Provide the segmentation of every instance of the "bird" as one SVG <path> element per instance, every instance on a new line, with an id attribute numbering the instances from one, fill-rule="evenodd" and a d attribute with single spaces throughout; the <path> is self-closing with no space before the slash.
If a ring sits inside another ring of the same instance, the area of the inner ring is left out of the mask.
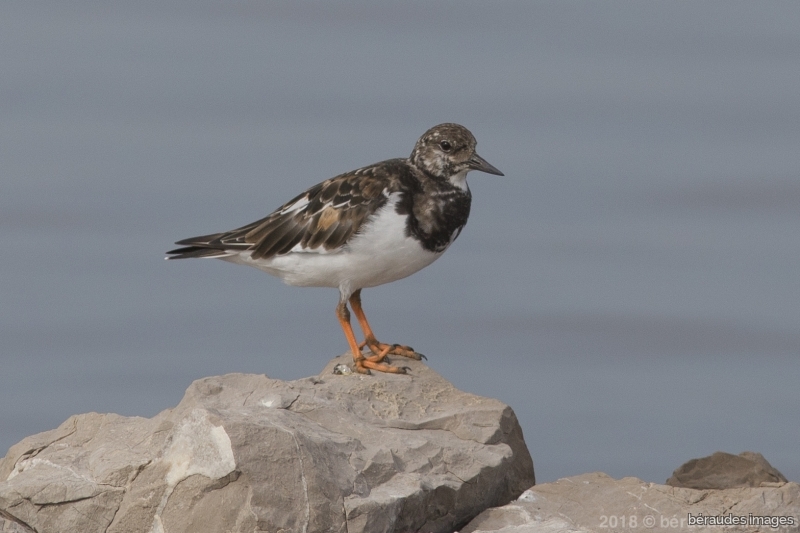
<path id="1" fill-rule="evenodd" d="M 393 355 L 419 360 L 425 356 L 406 345 L 381 343 L 377 339 L 362 308 L 361 291 L 407 277 L 432 263 L 442 255 L 460 234 L 467 222 L 471 205 L 471 193 L 466 180 L 468 173 L 473 170 L 499 176 L 505 175 L 476 153 L 476 138 L 466 127 L 454 123 L 443 123 L 430 128 L 417 141 L 409 157 L 390 159 L 335 176 L 308 189 L 263 218 L 234 230 L 180 240 L 174 243 L 182 247 L 168 251 L 166 259 L 213 258 L 257 268 L 280 279 L 288 285 L 338 288 L 339 294 L 336 315 L 353 356 L 354 371 L 369 375 L 371 371 L 406 374 L 409 367 L 392 365 L 388 356 Z M 358 342 L 351 324 L 348 302 L 364 334 L 364 341 Z"/>

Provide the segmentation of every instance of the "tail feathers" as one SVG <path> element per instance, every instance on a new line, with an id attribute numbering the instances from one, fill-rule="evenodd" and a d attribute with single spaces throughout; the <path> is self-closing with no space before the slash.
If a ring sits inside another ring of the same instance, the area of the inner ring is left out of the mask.
<path id="1" fill-rule="evenodd" d="M 228 251 L 216 248 L 211 248 L 199 246 L 189 246 L 187 247 L 179 248 L 166 252 L 168 256 L 165 258 L 169 260 L 189 258 L 218 258 L 232 255 Z"/>
<path id="2" fill-rule="evenodd" d="M 185 246 L 167 252 L 167 259 L 202 258 L 220 258 L 234 255 L 240 251 L 249 249 L 252 245 L 251 243 L 229 242 L 221 242 L 229 234 L 223 233 L 204 235 L 181 240 L 174 244 Z"/>
<path id="3" fill-rule="evenodd" d="M 180 245 L 195 246 L 207 246 L 212 243 L 219 240 L 225 233 L 217 233 L 206 235 L 193 237 L 185 239 L 176 242 L 174 243 Z"/>
<path id="4" fill-rule="evenodd" d="M 168 251 L 166 259 L 203 258 L 217 258 L 227 256 L 231 254 L 223 248 L 218 240 L 222 234 L 218 233 L 203 236 L 199 236 L 181 240 L 176 242 L 175 244 L 187 246 Z"/>

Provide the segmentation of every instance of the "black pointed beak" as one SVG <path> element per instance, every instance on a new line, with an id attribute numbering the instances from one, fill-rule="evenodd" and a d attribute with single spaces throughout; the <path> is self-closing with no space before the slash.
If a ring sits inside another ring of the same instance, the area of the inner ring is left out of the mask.
<path id="1" fill-rule="evenodd" d="M 476 170 L 487 173 L 495 175 L 504 176 L 504 174 L 495 167 L 490 164 L 476 153 L 468 160 L 468 165 L 471 170 Z"/>

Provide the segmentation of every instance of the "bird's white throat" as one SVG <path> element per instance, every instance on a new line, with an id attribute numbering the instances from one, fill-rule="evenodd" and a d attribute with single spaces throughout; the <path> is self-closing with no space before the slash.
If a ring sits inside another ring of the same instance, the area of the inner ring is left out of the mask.
<path id="1" fill-rule="evenodd" d="M 447 179 L 451 182 L 450 183 L 466 192 L 469 188 L 466 180 L 469 169 L 467 169 L 451 176 Z"/>

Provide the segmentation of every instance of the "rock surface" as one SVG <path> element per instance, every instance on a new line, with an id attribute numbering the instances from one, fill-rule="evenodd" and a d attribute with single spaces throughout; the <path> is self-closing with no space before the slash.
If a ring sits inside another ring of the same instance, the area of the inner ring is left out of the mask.
<path id="1" fill-rule="evenodd" d="M 40 533 L 227 532 L 261 531 L 312 532 L 454 531 L 484 509 L 511 501 L 534 483 L 533 465 L 513 410 L 501 402 L 461 392 L 424 364 L 412 360 L 402 361 L 412 369 L 408 375 L 333 375 L 334 365 L 353 361 L 347 355 L 333 360 L 318 377 L 286 382 L 259 375 L 234 374 L 197 380 L 188 389 L 179 405 L 150 419 L 93 413 L 73 416 L 57 429 L 29 437 L 12 447 L 0 464 L 0 527 L 10 531 L 36 531 Z"/>
<path id="2" fill-rule="evenodd" d="M 737 456 L 723 452 L 716 452 L 710 456 L 691 460 L 680 466 L 666 482 L 669 486 L 699 489 L 723 489 L 743 487 L 757 487 L 764 483 L 772 483 L 787 482 L 786 478 L 770 464 L 761 454 L 746 451 Z"/>
<path id="3" fill-rule="evenodd" d="M 2 515 L 0 515 L 0 532 L 5 533 L 29 533 L 30 529 L 24 527 L 13 521 L 2 518 Z"/>
<path id="4" fill-rule="evenodd" d="M 718 532 L 722 531 L 753 532 L 761 531 L 800 532 L 800 485 L 793 483 L 778 483 L 757 488 L 739 488 L 723 490 L 698 490 L 647 483 L 632 477 L 616 480 L 602 473 L 591 473 L 538 485 L 524 492 L 518 500 L 502 507 L 486 510 L 462 529 L 461 533 L 499 532 L 506 533 L 538 533 L 551 532 L 604 533 L 624 531 L 659 532 Z M 701 514 L 706 517 L 730 516 L 750 520 L 749 515 L 768 516 L 768 520 L 789 522 L 793 524 L 776 528 L 766 525 L 751 524 L 723 526 L 689 524 L 689 514 L 696 518 Z"/>

